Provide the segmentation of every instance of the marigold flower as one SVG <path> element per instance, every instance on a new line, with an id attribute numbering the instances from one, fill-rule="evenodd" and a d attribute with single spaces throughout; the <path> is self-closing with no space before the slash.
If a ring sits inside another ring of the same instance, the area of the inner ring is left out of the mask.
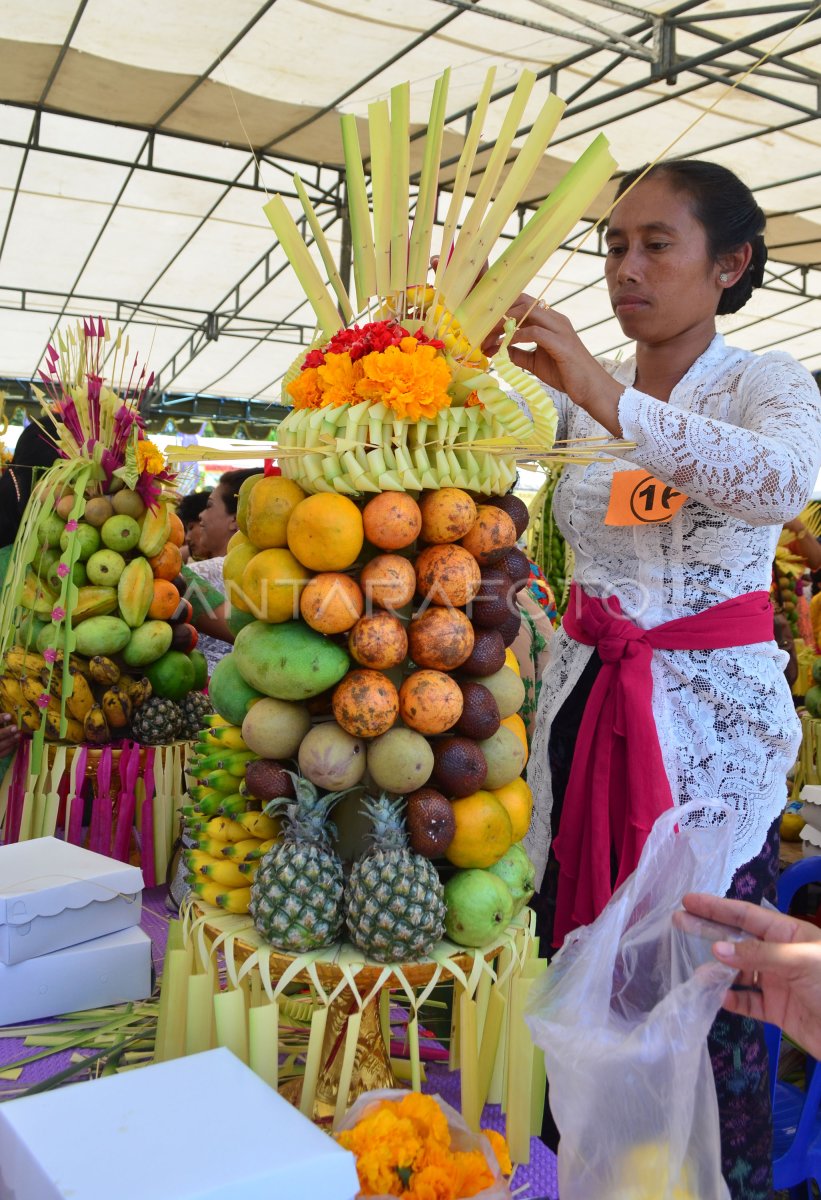
<path id="1" fill-rule="evenodd" d="M 287 387 L 287 391 L 293 400 L 295 409 L 314 409 L 320 406 L 322 399 L 322 394 L 318 381 L 318 372 L 316 367 L 309 367 L 301 372 Z"/>
<path id="2" fill-rule="evenodd" d="M 145 472 L 152 475 L 158 475 L 164 470 L 165 464 L 164 456 L 157 446 L 148 439 L 144 439 L 137 442 L 136 451 L 138 469 L 141 474 Z"/>
<path id="3" fill-rule="evenodd" d="M 322 391 L 321 407 L 331 406 L 336 407 L 357 401 L 357 386 L 363 375 L 363 368 L 361 362 L 353 362 L 350 355 L 347 351 L 340 354 L 328 354 L 324 364 L 318 368 L 319 385 Z"/>
<path id="4" fill-rule="evenodd" d="M 415 339 L 407 338 L 398 346 L 392 346 L 382 353 L 367 355 L 361 362 L 363 377 L 356 386 L 357 397 L 376 403 L 381 402 L 399 417 L 414 420 L 435 418 L 437 413 L 450 405 L 450 396 L 447 390 L 451 382 L 451 373 L 445 361 L 433 347 L 419 344 Z M 414 350 L 405 350 L 406 343 L 414 343 Z"/>
<path id="5" fill-rule="evenodd" d="M 509 1176 L 513 1171 L 509 1148 L 506 1138 L 500 1133 L 495 1130 L 489 1128 L 480 1130 L 489 1141 L 493 1150 L 502 1173 Z"/>

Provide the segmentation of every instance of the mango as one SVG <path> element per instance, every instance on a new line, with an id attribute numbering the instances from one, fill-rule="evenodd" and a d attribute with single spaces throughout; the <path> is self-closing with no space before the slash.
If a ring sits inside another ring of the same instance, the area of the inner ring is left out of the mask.
<path id="1" fill-rule="evenodd" d="M 117 600 L 122 617 L 130 627 L 136 628 L 142 625 L 146 618 L 154 596 L 154 578 L 152 570 L 146 559 L 140 557 L 132 560 L 124 569 L 118 582 L 117 591 Z"/>
<path id="2" fill-rule="evenodd" d="M 154 509 L 148 509 L 140 519 L 140 534 L 138 544 L 139 551 L 148 558 L 158 555 L 169 539 L 170 533 L 170 520 L 168 507 L 164 502 L 160 502 Z"/>
<path id="3" fill-rule="evenodd" d="M 261 692 L 276 699 L 301 700 L 315 696 L 337 683 L 350 667 L 350 658 L 346 651 L 300 621 L 287 621 L 273 626 L 258 620 L 242 629 L 236 638 L 233 655 L 240 674 L 247 684 Z"/>
<path id="4" fill-rule="evenodd" d="M 240 674 L 235 653 L 229 653 L 218 662 L 209 680 L 209 698 L 216 712 L 226 721 L 235 726 L 241 726 L 251 704 L 262 698 L 262 693 L 249 685 Z"/>
<path id="5" fill-rule="evenodd" d="M 122 656 L 127 666 L 144 666 L 159 659 L 169 650 L 173 634 L 171 625 L 161 620 L 150 620 L 132 631 L 128 643 L 123 650 Z"/>
<path id="6" fill-rule="evenodd" d="M 132 633 L 126 623 L 118 617 L 104 615 L 92 617 L 82 622 L 76 630 L 76 652 L 86 656 L 102 655 L 106 656 L 118 653 L 126 646 Z"/>

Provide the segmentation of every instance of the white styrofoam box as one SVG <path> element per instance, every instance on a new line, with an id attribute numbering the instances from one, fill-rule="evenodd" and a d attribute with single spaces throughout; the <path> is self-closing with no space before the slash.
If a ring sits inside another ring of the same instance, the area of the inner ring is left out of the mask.
<path id="1" fill-rule="evenodd" d="M 12 964 L 140 924 L 143 873 L 137 868 L 52 837 L 0 846 L 0 964 Z"/>
<path id="2" fill-rule="evenodd" d="M 805 827 L 808 826 L 821 836 L 821 807 L 814 804 L 803 802 L 799 814 L 805 823 Z"/>
<path id="3" fill-rule="evenodd" d="M 11 965 L 0 964 L 0 1026 L 51 1017 L 70 1012 L 147 998 L 151 993 L 151 940 L 138 926 L 117 932 Z"/>
<path id="4" fill-rule="evenodd" d="M 0 1200 L 146 1200 L 260 1200 L 353 1200 L 359 1190 L 354 1157 L 311 1123 L 226 1049 L 219 1049 L 0 1104 Z"/>
<path id="5" fill-rule="evenodd" d="M 800 799 L 806 804 L 810 804 L 821 805 L 821 785 L 804 785 L 801 790 L 800 795 Z"/>

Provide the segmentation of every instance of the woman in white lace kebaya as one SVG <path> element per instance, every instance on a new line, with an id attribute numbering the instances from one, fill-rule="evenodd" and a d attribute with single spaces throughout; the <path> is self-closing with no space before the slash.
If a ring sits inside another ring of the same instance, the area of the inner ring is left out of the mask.
<path id="1" fill-rule="evenodd" d="M 744 899 L 760 901 L 778 870 L 777 821 L 786 799 L 785 778 L 799 744 L 799 729 L 766 602 L 774 550 L 782 525 L 803 509 L 821 462 L 821 396 L 811 375 L 784 352 L 753 353 L 733 348 L 716 331 L 715 315 L 739 310 L 764 278 L 764 217 L 747 188 L 730 172 L 708 163 L 673 161 L 658 164 L 615 205 L 608 228 L 606 278 L 615 315 L 636 345 L 636 356 L 618 364 L 594 360 L 565 318 L 523 296 L 510 313 L 523 323 L 514 339 L 536 349 L 513 349 L 512 358 L 547 384 L 559 410 L 559 439 L 611 434 L 636 444 L 613 461 L 565 467 L 553 500 L 557 523 L 576 554 L 573 609 L 553 641 L 542 688 L 529 776 L 535 797 L 535 818 L 526 845 L 542 875 L 543 931 L 553 943 L 600 911 L 613 887 L 632 870 L 654 816 L 670 805 L 699 799 L 733 809 L 737 818 L 733 859 L 721 887 Z M 767 1064 L 760 1028 L 723 1013 L 710 1039 L 721 1113 L 724 1172 L 734 1200 L 769 1200 L 771 1189 Z M 591 738 L 589 708 L 596 709 L 597 731 Z M 621 180 L 620 195 L 635 181 L 636 173 Z"/>

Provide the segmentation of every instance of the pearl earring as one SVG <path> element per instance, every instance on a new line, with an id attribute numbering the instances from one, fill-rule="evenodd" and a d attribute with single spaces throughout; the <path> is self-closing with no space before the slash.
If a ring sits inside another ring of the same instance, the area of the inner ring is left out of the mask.
<path id="1" fill-rule="evenodd" d="M 723 272 L 719 276 L 719 281 L 722 283 L 726 283 L 728 279 L 728 274 Z"/>

